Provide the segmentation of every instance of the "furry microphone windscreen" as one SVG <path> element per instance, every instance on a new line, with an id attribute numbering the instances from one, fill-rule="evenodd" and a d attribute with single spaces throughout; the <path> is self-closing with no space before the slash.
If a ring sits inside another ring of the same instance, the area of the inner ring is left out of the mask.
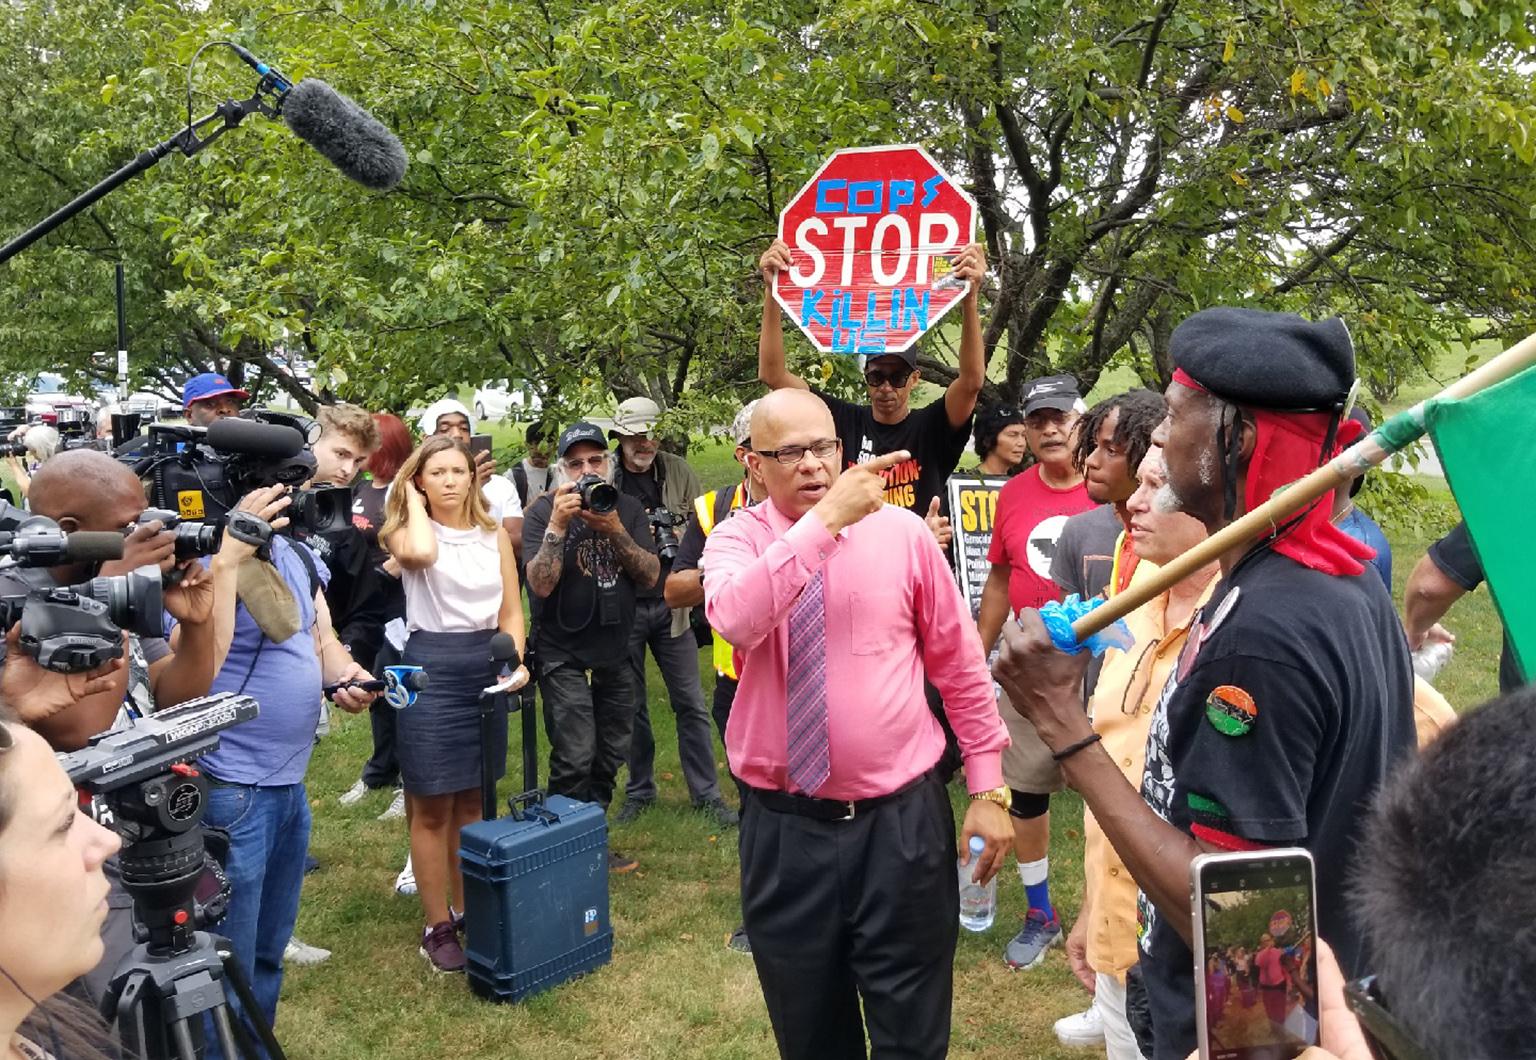
<path id="1" fill-rule="evenodd" d="M 345 176 L 373 190 L 388 191 L 400 182 L 407 169 L 407 156 L 401 143 L 384 125 L 353 101 L 318 79 L 304 79 L 282 95 L 281 117 L 290 129 L 335 165 Z"/>

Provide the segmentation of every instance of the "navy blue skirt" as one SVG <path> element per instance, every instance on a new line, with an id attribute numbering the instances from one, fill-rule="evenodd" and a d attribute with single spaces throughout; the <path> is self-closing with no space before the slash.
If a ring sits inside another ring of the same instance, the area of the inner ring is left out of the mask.
<path id="1" fill-rule="evenodd" d="M 396 713 L 397 750 L 403 786 L 412 795 L 440 795 L 479 788 L 481 782 L 480 691 L 493 683 L 490 643 L 496 629 L 468 632 L 440 633 L 420 630 L 410 633 L 401 662 L 425 668 L 429 685 L 419 693 L 416 702 Z M 506 710 L 496 709 L 492 718 L 490 760 L 495 780 L 505 775 L 507 748 Z"/>

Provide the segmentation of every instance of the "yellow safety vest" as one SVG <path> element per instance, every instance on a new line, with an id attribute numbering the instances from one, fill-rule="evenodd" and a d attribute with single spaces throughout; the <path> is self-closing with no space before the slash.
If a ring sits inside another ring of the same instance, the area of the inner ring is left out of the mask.
<path id="1" fill-rule="evenodd" d="M 716 631 L 712 630 L 713 645 L 712 660 L 717 675 L 736 680 L 738 676 L 734 666 L 734 648 Z M 714 515 L 714 504 L 719 491 L 712 491 L 695 498 L 694 505 L 701 529 L 707 539 L 715 524 Z M 744 506 L 748 500 L 745 482 L 736 485 L 729 510 L 732 512 Z"/>

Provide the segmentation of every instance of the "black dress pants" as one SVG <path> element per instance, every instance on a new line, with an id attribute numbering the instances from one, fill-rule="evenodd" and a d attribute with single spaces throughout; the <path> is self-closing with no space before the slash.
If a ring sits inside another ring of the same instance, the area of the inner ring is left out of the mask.
<path id="1" fill-rule="evenodd" d="M 945 1057 L 950 1035 L 953 959 L 958 931 L 958 892 L 954 819 L 944 787 L 931 774 L 917 786 L 846 821 L 824 821 L 770 809 L 755 794 L 744 805 L 740 834 L 743 914 L 756 967 L 781 1056 L 789 1060 L 848 1060 L 865 1057 L 866 1027 L 873 1060 Z"/>

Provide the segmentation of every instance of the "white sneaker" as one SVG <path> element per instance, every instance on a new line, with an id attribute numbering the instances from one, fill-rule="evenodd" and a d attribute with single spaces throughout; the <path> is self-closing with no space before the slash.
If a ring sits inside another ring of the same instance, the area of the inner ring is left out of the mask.
<path id="1" fill-rule="evenodd" d="M 285 947 L 284 962 L 300 965 L 318 965 L 329 959 L 333 955 L 330 950 L 312 946 L 303 942 L 295 937 L 291 937 Z"/>
<path id="2" fill-rule="evenodd" d="M 358 780 L 344 793 L 338 797 L 338 803 L 343 806 L 352 806 L 361 801 L 367 794 L 369 789 L 362 780 Z"/>
<path id="3" fill-rule="evenodd" d="M 396 787 L 394 791 L 393 799 L 387 808 L 378 816 L 377 820 L 384 821 L 405 818 L 405 795 L 403 787 Z"/>
<path id="4" fill-rule="evenodd" d="M 403 896 L 415 896 L 418 891 L 410 856 L 408 855 L 405 865 L 397 877 L 395 884 L 395 894 Z"/>
<path id="5" fill-rule="evenodd" d="M 1077 1047 L 1091 1047 L 1104 1045 L 1104 1038 L 1101 1014 L 1095 1006 L 1091 1005 L 1085 1011 L 1057 1020 L 1054 1025 L 1056 1036 L 1063 1045 Z"/>

